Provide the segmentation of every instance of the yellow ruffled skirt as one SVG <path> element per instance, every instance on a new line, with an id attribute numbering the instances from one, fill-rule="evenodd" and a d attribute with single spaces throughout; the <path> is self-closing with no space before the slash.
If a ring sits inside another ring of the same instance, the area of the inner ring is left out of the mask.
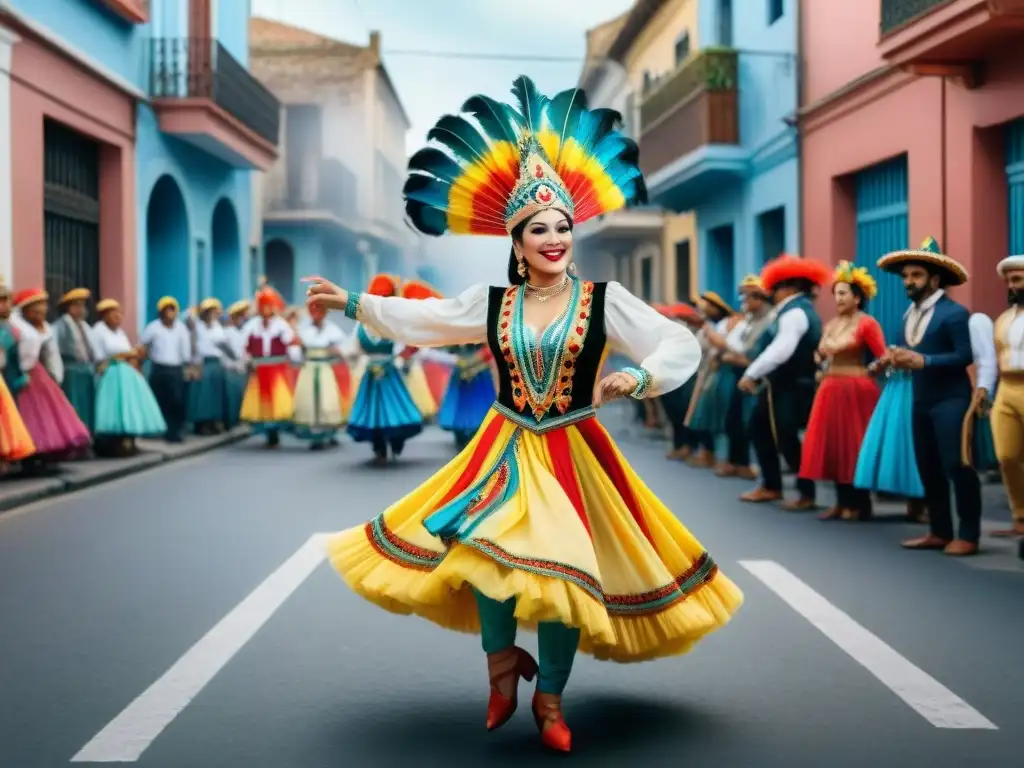
<path id="1" fill-rule="evenodd" d="M 18 410 L 14 399 L 4 380 L 0 377 L 0 461 L 13 462 L 19 461 L 33 455 L 36 451 L 33 440 L 24 423 Z"/>
<path id="2" fill-rule="evenodd" d="M 494 408 L 466 449 L 425 483 L 366 524 L 332 536 L 327 543 L 330 562 L 355 592 L 391 612 L 418 615 L 451 630 L 479 633 L 480 624 L 472 587 L 496 601 L 516 598 L 516 616 L 521 627 L 534 630 L 540 622 L 558 622 L 581 629 L 580 650 L 601 659 L 629 663 L 685 653 L 705 635 L 724 625 L 742 604 L 742 592 L 722 574 L 707 551 L 641 481 L 594 417 L 540 434 L 523 428 Z"/>
<path id="3" fill-rule="evenodd" d="M 294 398 L 288 360 L 270 359 L 254 359 L 254 368 L 250 375 L 243 398 L 240 415 L 241 420 L 256 426 L 276 429 L 291 424 L 294 407 Z"/>
<path id="4" fill-rule="evenodd" d="M 413 401 L 422 416 L 426 419 L 433 419 L 438 414 L 438 405 L 435 401 L 422 365 L 419 361 L 408 362 L 404 375 L 406 386 Z"/>

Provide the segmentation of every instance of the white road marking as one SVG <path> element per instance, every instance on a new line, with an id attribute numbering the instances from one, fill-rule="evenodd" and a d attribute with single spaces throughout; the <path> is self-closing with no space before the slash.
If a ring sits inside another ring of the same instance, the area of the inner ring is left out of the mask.
<path id="1" fill-rule="evenodd" d="M 193 646 L 165 673 L 104 728 L 72 758 L 71 762 L 87 763 L 135 762 L 160 734 L 184 709 L 314 571 L 325 558 L 324 540 L 327 534 L 315 534 L 286 561 Z"/>
<path id="2" fill-rule="evenodd" d="M 773 561 L 739 561 L 741 565 L 769 588 L 912 708 L 937 728 L 998 730 L 997 726 L 955 694 L 840 610 L 781 565 Z"/>

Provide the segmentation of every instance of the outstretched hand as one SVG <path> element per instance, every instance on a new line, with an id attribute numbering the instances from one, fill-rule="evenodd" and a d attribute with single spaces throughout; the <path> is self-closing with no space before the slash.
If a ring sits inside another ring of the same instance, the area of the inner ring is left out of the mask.
<path id="1" fill-rule="evenodd" d="M 348 303 L 348 292 L 320 276 L 311 276 L 302 278 L 302 283 L 308 283 L 306 305 L 311 309 L 315 307 L 326 310 L 335 310 L 344 311 Z"/>
<path id="2" fill-rule="evenodd" d="M 630 395 L 638 385 L 636 378 L 630 374 L 619 370 L 607 376 L 600 381 L 596 389 L 594 400 L 594 406 L 599 407 L 605 403 Z"/>

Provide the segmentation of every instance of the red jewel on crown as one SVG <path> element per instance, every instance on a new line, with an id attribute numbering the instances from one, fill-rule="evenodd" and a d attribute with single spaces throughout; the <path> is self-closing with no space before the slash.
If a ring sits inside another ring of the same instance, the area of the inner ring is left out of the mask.
<path id="1" fill-rule="evenodd" d="M 545 176 L 541 165 L 536 163 L 534 174 L 537 179 L 541 179 Z"/>
<path id="2" fill-rule="evenodd" d="M 536 199 L 540 202 L 544 204 L 550 203 L 554 197 L 552 190 L 545 186 L 542 186 L 538 188 L 536 195 Z"/>

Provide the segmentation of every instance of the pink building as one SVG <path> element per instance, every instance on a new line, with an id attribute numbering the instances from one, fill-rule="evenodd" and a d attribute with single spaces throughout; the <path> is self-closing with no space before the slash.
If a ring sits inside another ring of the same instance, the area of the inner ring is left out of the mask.
<path id="1" fill-rule="evenodd" d="M 10 113 L 0 133 L 0 159 L 9 160 L 9 189 L 5 178 L 0 188 L 0 269 L 14 288 L 45 286 L 44 259 L 48 210 L 58 212 L 60 221 L 75 221 L 63 228 L 67 231 L 50 233 L 51 240 L 74 238 L 99 249 L 100 279 L 104 294 L 120 299 L 125 312 L 125 327 L 135 328 L 136 298 L 135 103 L 139 94 L 112 76 L 104 76 L 46 37 L 16 14 L 0 11 L 0 59 L 9 64 L 0 83 L 0 108 Z M 46 180 L 64 172 L 67 194 L 54 194 Z M 82 153 L 96 157 L 91 166 L 96 173 L 76 173 Z M 79 236 L 72 227 L 98 229 L 98 239 Z"/>
<path id="2" fill-rule="evenodd" d="M 853 259 L 870 267 L 884 251 L 918 244 L 927 236 L 935 236 L 948 254 L 966 265 L 972 279 L 953 296 L 973 309 L 993 314 L 1005 307 L 1005 290 L 995 272 L 995 264 L 1009 253 L 1024 253 L 1024 20 L 1024 0 L 800 0 L 804 80 L 801 97 L 803 254 L 828 260 Z M 898 327 L 907 303 L 897 278 L 880 277 L 881 294 L 872 310 L 890 333 Z"/>

